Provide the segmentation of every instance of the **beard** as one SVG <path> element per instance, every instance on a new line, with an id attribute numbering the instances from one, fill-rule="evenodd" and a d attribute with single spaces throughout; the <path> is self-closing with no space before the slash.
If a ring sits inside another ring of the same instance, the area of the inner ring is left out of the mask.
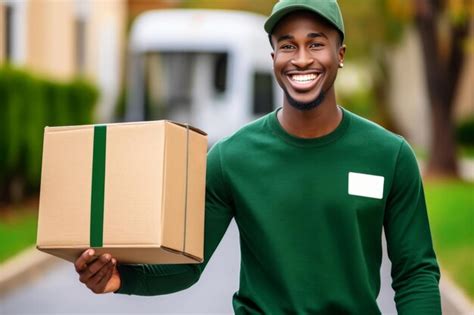
<path id="1" fill-rule="evenodd" d="M 325 97 L 325 93 L 323 90 L 316 98 L 311 101 L 307 102 L 301 102 L 296 100 L 288 93 L 286 89 L 284 91 L 285 96 L 288 101 L 289 104 L 296 109 L 302 111 L 308 111 L 313 109 L 319 106 L 323 101 Z"/>
<path id="2" fill-rule="evenodd" d="M 326 90 L 322 89 L 320 94 L 314 99 L 308 102 L 302 102 L 298 101 L 291 96 L 288 92 L 286 88 L 282 88 L 284 92 L 285 96 L 288 101 L 289 104 L 296 109 L 302 111 L 308 111 L 313 109 L 319 106 L 324 100 L 328 91 L 332 88 L 334 84 L 336 79 L 336 75 L 333 76 L 333 77 L 329 79 L 330 83 L 329 87 Z"/>

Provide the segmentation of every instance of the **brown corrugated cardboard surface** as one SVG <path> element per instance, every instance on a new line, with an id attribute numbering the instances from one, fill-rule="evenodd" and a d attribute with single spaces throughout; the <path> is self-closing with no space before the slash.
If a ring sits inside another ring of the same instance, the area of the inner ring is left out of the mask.
<path id="1" fill-rule="evenodd" d="M 47 128 L 45 132 L 43 158 L 39 215 L 37 244 L 45 246 L 75 245 L 85 247 L 89 242 L 89 234 L 90 216 L 84 214 L 84 209 L 90 209 L 90 204 L 92 173 L 92 152 L 93 132 L 92 128 L 81 130 L 66 130 L 62 132 L 54 132 L 54 128 Z"/>
<path id="2" fill-rule="evenodd" d="M 199 258 L 203 250 L 203 240 L 199 237 L 204 235 L 204 224 L 195 224 L 192 222 L 204 222 L 204 213 L 199 206 L 205 203 L 205 185 L 200 184 L 201 180 L 206 177 L 206 159 L 202 159 L 201 156 L 203 149 L 207 147 L 207 140 L 196 133 L 189 132 L 188 159 L 188 168 L 187 203 L 187 220 L 186 245 L 186 252 Z"/>
<path id="3" fill-rule="evenodd" d="M 107 125 L 104 202 L 103 247 L 96 249 L 97 254 L 109 252 L 122 263 L 194 263 L 202 261 L 203 254 L 205 178 L 207 139 L 205 134 L 196 129 L 166 121 Z M 72 261 L 85 249 L 89 247 L 92 169 L 94 126 L 46 127 L 45 133 L 37 245 L 38 249 Z"/>
<path id="4" fill-rule="evenodd" d="M 165 135 L 164 130 L 165 121 L 151 124 L 129 125 L 112 125 L 107 128 L 106 161 L 104 204 L 104 213 L 103 238 L 104 244 L 111 245 L 127 244 L 131 245 L 160 244 L 161 210 L 156 210 L 161 208 L 162 200 L 161 196 L 163 176 L 162 170 L 164 142 Z M 174 197 L 180 199 L 179 194 Z M 185 173 L 179 175 L 185 177 Z"/>
<path id="5" fill-rule="evenodd" d="M 186 129 L 180 126 L 171 124 L 166 124 L 166 134 L 170 136 L 165 140 L 165 157 L 164 170 L 166 183 L 163 186 L 164 190 L 163 195 L 164 208 L 175 209 L 175 211 L 166 211 L 162 213 L 162 243 L 165 247 L 176 250 L 183 250 L 183 246 L 185 230 L 184 222 L 185 214 L 186 189 L 187 157 L 186 158 L 187 150 L 186 145 L 182 145 L 187 143 Z M 182 198 L 175 198 L 175 196 L 182 196 Z"/>

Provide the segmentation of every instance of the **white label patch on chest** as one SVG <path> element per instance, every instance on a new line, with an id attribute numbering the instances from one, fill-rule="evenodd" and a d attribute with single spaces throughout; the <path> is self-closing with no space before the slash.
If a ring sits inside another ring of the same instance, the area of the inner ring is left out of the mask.
<path id="1" fill-rule="evenodd" d="M 383 199 L 384 176 L 379 176 L 359 173 L 349 172 L 348 181 L 348 191 L 349 195 L 353 195 L 378 199 Z"/>

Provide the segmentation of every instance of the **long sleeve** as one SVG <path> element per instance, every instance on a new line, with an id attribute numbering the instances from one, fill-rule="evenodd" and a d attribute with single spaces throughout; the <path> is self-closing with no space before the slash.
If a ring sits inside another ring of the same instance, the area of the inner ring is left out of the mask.
<path id="1" fill-rule="evenodd" d="M 421 315 L 432 315 L 441 314 L 440 294 L 438 286 L 440 275 L 432 243 L 422 183 L 415 157 L 411 149 L 404 140 L 400 149 L 393 181 L 387 205 L 384 221 L 389 256 L 392 263 L 392 286 L 395 291 L 395 299 L 397 310 L 400 315 L 412 314 Z"/>
<path id="2" fill-rule="evenodd" d="M 121 277 L 122 284 L 117 293 L 151 296 L 149 295 L 156 295 L 167 294 L 183 290 L 189 287 L 199 280 L 200 276 L 226 231 L 230 222 L 233 217 L 233 209 L 229 187 L 227 185 L 223 171 L 219 145 L 217 144 L 209 151 L 207 160 L 206 191 L 205 229 L 204 260 L 203 264 L 149 265 L 118 265 L 118 269 Z"/>

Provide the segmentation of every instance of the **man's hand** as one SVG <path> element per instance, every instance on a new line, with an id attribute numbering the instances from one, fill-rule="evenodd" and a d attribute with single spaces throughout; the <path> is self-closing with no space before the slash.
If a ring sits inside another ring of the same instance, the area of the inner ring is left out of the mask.
<path id="1" fill-rule="evenodd" d="M 80 277 L 79 276 L 80 281 L 86 285 L 91 291 L 97 294 L 104 293 L 115 292 L 120 288 L 121 282 L 120 276 L 117 267 L 117 262 L 115 258 L 112 258 L 110 254 L 103 254 L 97 258 L 93 256 L 95 251 L 92 249 L 88 249 L 79 256 L 75 262 L 75 268 Z"/>

